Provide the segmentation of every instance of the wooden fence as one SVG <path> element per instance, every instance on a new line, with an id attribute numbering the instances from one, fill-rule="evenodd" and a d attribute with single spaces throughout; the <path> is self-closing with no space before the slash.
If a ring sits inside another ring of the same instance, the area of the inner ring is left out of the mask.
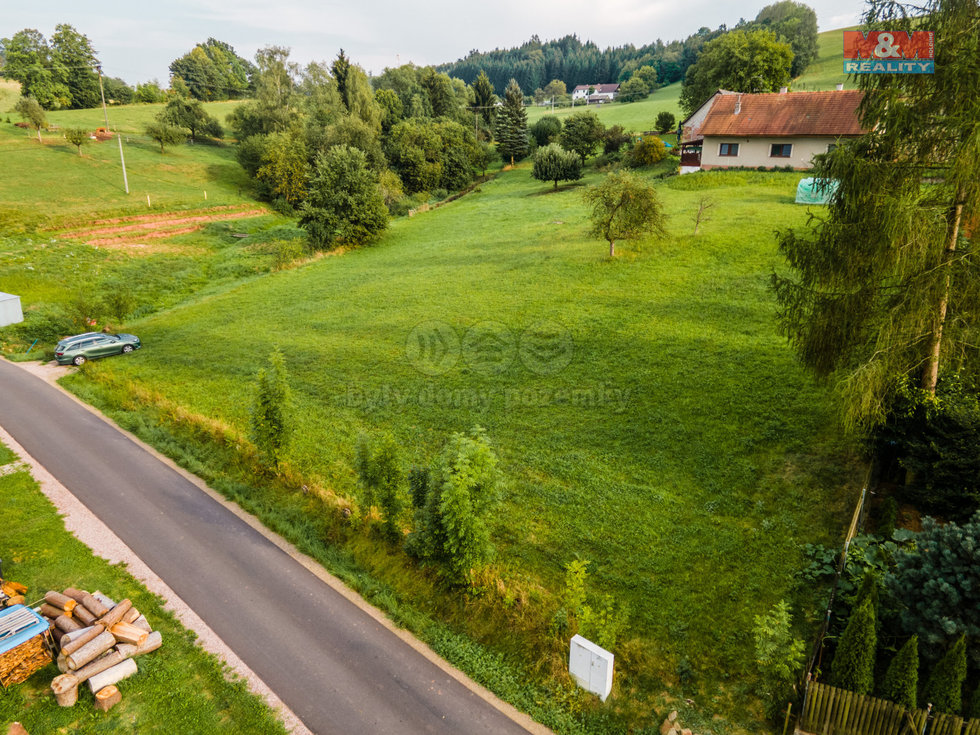
<path id="1" fill-rule="evenodd" d="M 844 690 L 816 682 L 810 682 L 805 706 L 800 719 L 800 730 L 817 735 L 980 735 L 980 720 L 965 720 L 960 717 L 939 713 L 933 714 L 921 709 L 908 710 L 894 703 Z"/>

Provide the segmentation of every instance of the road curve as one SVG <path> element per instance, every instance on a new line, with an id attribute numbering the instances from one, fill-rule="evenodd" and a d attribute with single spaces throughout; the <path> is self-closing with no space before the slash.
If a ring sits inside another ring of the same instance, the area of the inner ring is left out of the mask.
<path id="1" fill-rule="evenodd" d="M 30 454 L 112 530 L 207 623 L 315 734 L 408 733 L 510 735 L 528 731 L 440 668 L 172 468 L 54 386 L 0 358 L 0 423 Z"/>

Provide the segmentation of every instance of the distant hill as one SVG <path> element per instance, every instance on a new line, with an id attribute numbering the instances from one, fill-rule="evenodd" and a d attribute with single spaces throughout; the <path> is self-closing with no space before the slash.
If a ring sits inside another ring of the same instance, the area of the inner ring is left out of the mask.
<path id="1" fill-rule="evenodd" d="M 18 82 L 10 80 L 4 80 L 0 79 L 0 114 L 7 114 L 12 110 L 20 95 L 20 86 Z"/>
<path id="2" fill-rule="evenodd" d="M 799 77 L 793 80 L 792 87 L 793 91 L 814 91 L 833 90 L 838 83 L 844 83 L 846 89 L 856 89 L 857 85 L 843 72 L 843 30 L 857 30 L 857 26 L 826 31 L 818 34 L 818 56 Z"/>

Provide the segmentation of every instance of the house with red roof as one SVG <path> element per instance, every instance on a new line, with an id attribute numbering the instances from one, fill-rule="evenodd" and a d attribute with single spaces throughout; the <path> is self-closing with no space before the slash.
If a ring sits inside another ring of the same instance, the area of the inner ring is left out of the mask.
<path id="1" fill-rule="evenodd" d="M 573 89 L 572 95 L 573 103 L 584 98 L 588 104 L 601 103 L 614 100 L 618 95 L 620 86 L 617 82 L 608 84 L 578 85 Z"/>
<path id="2" fill-rule="evenodd" d="M 860 136 L 865 132 L 860 123 L 858 109 L 864 94 L 856 90 L 844 90 L 788 93 L 785 88 L 778 93 L 752 94 L 720 90 L 682 123 L 681 160 L 682 172 L 734 167 L 810 169 L 815 155 L 827 152 L 841 140 Z"/>

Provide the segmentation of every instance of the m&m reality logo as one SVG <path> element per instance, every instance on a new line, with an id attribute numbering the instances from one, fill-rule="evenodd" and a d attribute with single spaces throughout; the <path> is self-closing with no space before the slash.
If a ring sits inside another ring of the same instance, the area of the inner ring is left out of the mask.
<path id="1" fill-rule="evenodd" d="M 930 31 L 900 32 L 876 31 L 867 32 L 857 31 L 843 31 L 844 57 L 844 72 L 858 74 L 883 73 L 928 74 L 934 73 L 934 33 Z"/>

